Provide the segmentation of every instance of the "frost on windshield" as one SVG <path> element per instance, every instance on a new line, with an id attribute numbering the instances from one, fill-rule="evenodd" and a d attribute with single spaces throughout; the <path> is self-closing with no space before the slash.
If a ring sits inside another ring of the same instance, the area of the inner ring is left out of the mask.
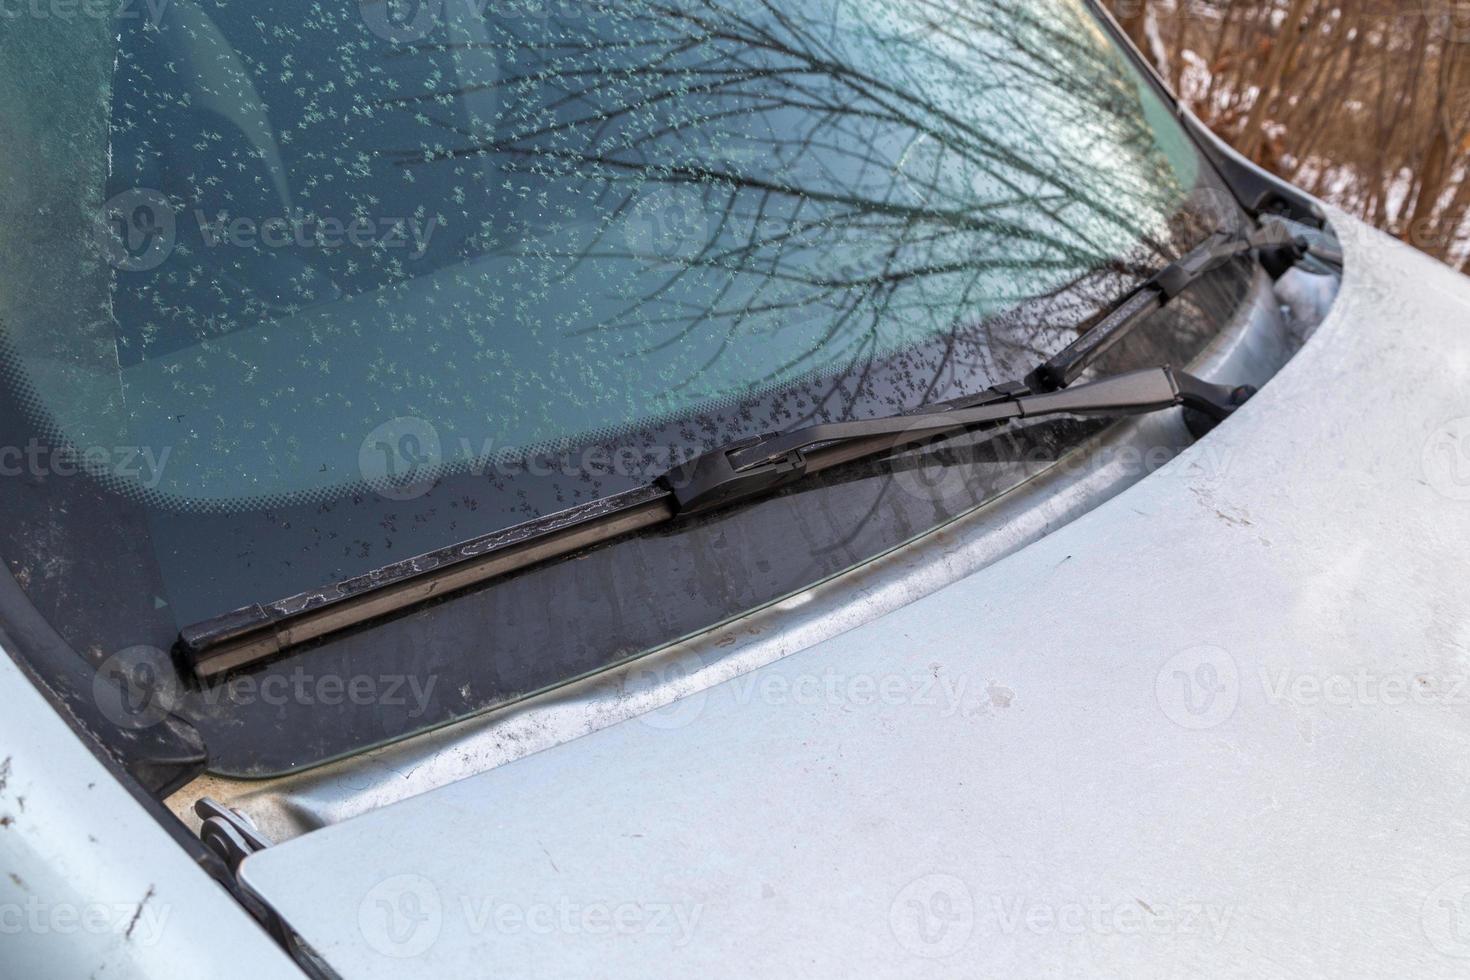
<path id="1" fill-rule="evenodd" d="M 687 451 L 807 421 L 892 412 L 998 381 L 1070 339 L 1069 327 L 1118 292 L 1116 283 L 1081 299 L 1069 286 L 1147 265 L 1179 250 L 1169 223 L 1196 184 L 1195 158 L 1165 110 L 1075 0 L 621 0 L 611 3 L 540 0 L 251 0 L 171 0 L 156 18 L 137 16 L 108 27 L 17 25 L 37 35 L 25 58 L 69 65 L 36 113 L 73 125 L 70 146 L 32 151 L 5 183 L 7 213 L 86 205 L 101 219 L 74 229 L 3 310 L 7 337 L 30 369 L 39 400 L 75 444 L 117 439 L 170 448 L 169 466 L 145 490 L 175 507 L 208 508 L 330 497 L 361 485 L 374 432 L 386 432 L 389 461 L 408 427 L 421 465 L 460 472 L 544 447 L 596 443 Z M 14 48 L 0 67 L 12 79 L 21 58 Z"/>

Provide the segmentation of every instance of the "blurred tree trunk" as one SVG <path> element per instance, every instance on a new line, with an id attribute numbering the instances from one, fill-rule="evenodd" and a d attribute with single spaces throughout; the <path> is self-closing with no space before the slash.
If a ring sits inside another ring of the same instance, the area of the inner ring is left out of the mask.
<path id="1" fill-rule="evenodd" d="M 1244 125 L 1238 147 L 1243 154 L 1255 158 L 1260 152 L 1264 137 L 1262 130 L 1267 114 L 1275 100 L 1287 68 L 1294 60 L 1301 40 L 1307 15 L 1316 0 L 1292 0 L 1280 34 L 1273 43 L 1270 56 L 1261 75 L 1258 94 Z"/>
<path id="2" fill-rule="evenodd" d="M 1412 209 L 1400 235 L 1407 240 L 1442 258 L 1447 256 L 1453 229 L 1444 227 L 1459 216 L 1450 213 L 1440 214 L 1440 204 L 1451 185 L 1453 176 L 1451 154 L 1465 138 L 1464 119 L 1453 110 L 1457 95 L 1463 95 L 1462 67 L 1466 43 L 1456 39 L 1448 39 L 1441 58 L 1431 122 L 1430 144 L 1418 169 L 1418 188 Z M 1446 212 L 1455 211 L 1452 205 Z"/>
<path id="3" fill-rule="evenodd" d="M 1127 0 L 1118 4 L 1115 14 L 1120 24 L 1139 49 L 1147 54 L 1150 53 L 1146 30 L 1147 7 L 1143 0 Z"/>

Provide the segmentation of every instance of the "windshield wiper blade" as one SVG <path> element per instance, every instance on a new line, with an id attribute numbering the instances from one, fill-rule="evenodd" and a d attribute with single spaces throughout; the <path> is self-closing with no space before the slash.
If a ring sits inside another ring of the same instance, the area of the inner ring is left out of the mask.
<path id="1" fill-rule="evenodd" d="M 1031 393 L 1025 385 L 1004 385 L 978 404 L 865 420 L 825 424 L 738 443 L 701 455 L 661 478 L 674 498 L 679 514 L 694 514 L 766 495 L 832 465 L 834 450 L 844 463 L 854 457 L 841 449 L 853 441 L 862 444 L 867 455 L 904 448 L 939 436 L 1017 420 L 1064 414 L 1121 416 L 1151 413 L 1181 406 L 1195 410 L 1216 422 L 1223 421 L 1255 393 L 1255 388 L 1214 385 L 1187 373 L 1165 366 L 1134 372 L 1052 392 Z M 830 452 L 826 459 L 807 451 L 815 446 Z"/>
<path id="2" fill-rule="evenodd" d="M 404 560 L 335 583 L 265 603 L 255 603 L 183 628 L 174 648 L 196 677 L 206 680 L 270 659 L 292 648 L 422 604 L 453 592 L 671 520 L 675 513 L 668 493 L 655 486 L 645 486 L 613 495 Z"/>
<path id="3" fill-rule="evenodd" d="M 1286 268 L 1307 253 L 1310 245 L 1305 238 L 1291 236 L 1283 228 L 1264 227 L 1244 236 L 1219 231 L 1196 248 L 1162 269 L 1116 304 L 1099 322 L 1027 375 L 1025 382 L 1030 390 L 1038 392 L 1054 391 L 1069 386 L 1135 327 L 1210 273 L 1240 256 L 1254 252 L 1266 264 L 1275 268 Z"/>
<path id="4" fill-rule="evenodd" d="M 845 463 L 886 454 L 940 436 L 1021 419 L 1060 414 L 1135 415 L 1183 405 L 1218 423 L 1253 394 L 1254 388 L 1213 385 L 1166 366 L 1067 387 L 1133 327 L 1213 269 L 1248 251 L 1301 254 L 1305 241 L 1217 235 L 1150 278 L 1091 329 L 1021 381 L 1006 382 L 974 395 L 930 406 L 905 415 L 822 425 L 745 440 L 705 453 L 670 471 L 649 485 L 456 544 L 323 587 L 267 603 L 256 603 L 181 629 L 175 650 L 202 681 L 278 656 L 289 649 L 388 616 L 438 597 L 670 521 L 763 496 L 817 473 Z"/>

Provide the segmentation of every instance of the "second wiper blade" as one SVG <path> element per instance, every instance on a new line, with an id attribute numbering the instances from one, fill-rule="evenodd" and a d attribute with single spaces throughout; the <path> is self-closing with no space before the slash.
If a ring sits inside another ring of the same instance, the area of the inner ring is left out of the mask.
<path id="1" fill-rule="evenodd" d="M 840 452 L 843 446 L 858 441 L 868 455 L 909 447 L 940 435 L 1021 419 L 1064 414 L 1136 415 L 1182 406 L 1198 411 L 1217 422 L 1227 418 L 1255 392 L 1253 388 L 1215 385 L 1169 367 L 1156 367 L 1057 391 L 1032 394 L 1023 384 L 995 389 L 994 397 L 966 406 L 865 420 L 825 424 L 735 444 L 700 456 L 664 476 L 660 482 L 673 494 L 679 514 L 690 514 L 726 506 L 766 494 L 833 465 L 807 454 L 814 446 L 838 453 L 844 463 L 854 455 Z"/>
<path id="2" fill-rule="evenodd" d="M 1210 273 L 1238 257 L 1254 252 L 1273 265 L 1294 262 L 1308 251 L 1306 240 L 1290 236 L 1284 229 L 1268 228 L 1244 236 L 1219 231 L 1202 244 L 1162 269 L 1124 298 L 1099 322 L 1035 369 L 1025 380 L 1031 391 L 1052 391 L 1069 386 L 1135 327 Z"/>

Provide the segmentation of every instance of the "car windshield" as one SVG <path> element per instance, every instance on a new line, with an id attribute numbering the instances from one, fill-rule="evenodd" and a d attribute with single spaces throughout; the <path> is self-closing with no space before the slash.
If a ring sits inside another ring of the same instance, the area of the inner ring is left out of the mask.
<path id="1" fill-rule="evenodd" d="M 832 0 L 435 3 L 170 0 L 155 20 L 143 4 L 92 38 L 91 58 L 76 61 L 78 23 L 50 40 L 66 76 L 11 96 L 32 128 L 9 139 L 39 211 L 76 203 L 103 214 L 100 248 L 78 213 L 55 213 L 28 248 L 42 277 L 8 264 L 5 321 L 43 406 L 77 446 L 138 445 L 170 453 L 133 488 L 177 508 L 243 507 L 505 462 L 542 447 L 602 443 L 676 419 L 724 414 L 758 393 L 849 375 L 853 368 L 977 327 L 995 314 L 1050 292 L 1158 237 L 1195 180 L 1196 159 L 1163 109 L 1076 2 L 939 4 L 921 0 Z M 5 230 L 32 238 L 41 222 L 33 218 Z M 871 398 L 856 382 L 842 400 Z M 74 123 L 58 139 L 55 113 Z"/>
<path id="2" fill-rule="evenodd" d="M 647 483 L 676 462 L 738 439 L 805 425 L 907 411 L 1021 375 L 1146 274 L 1242 216 L 1157 92 L 1082 0 L 145 0 L 77 6 L 72 15 L 7 17 L 0 43 L 0 369 L 4 454 L 5 558 L 34 603 L 93 659 L 130 642 L 167 646 L 182 625 L 316 587 Z M 742 574 L 682 610 L 680 593 L 658 596 L 673 637 L 872 556 L 784 534 L 792 554 L 732 555 Z M 446 683 L 445 718 L 534 686 L 516 667 L 483 688 Z M 1184 364 L 1206 340 L 1201 333 L 1155 336 L 1149 356 Z M 881 548 L 947 519 L 938 511 L 897 517 Z"/>

